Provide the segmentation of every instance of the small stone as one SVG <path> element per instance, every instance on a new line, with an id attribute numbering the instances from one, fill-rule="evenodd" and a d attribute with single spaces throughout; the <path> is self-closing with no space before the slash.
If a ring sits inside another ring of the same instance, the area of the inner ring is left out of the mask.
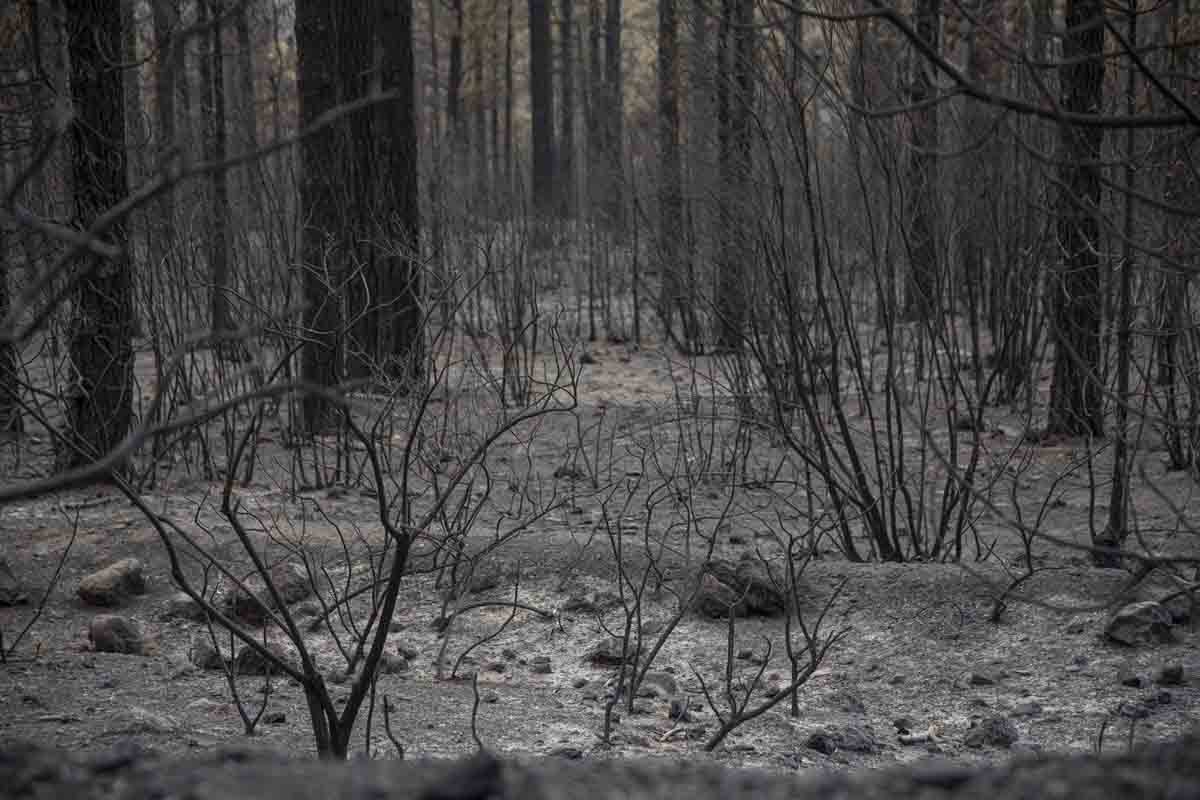
<path id="1" fill-rule="evenodd" d="M 898 685 L 903 684 L 906 680 L 906 676 L 902 674 L 894 674 L 888 680 L 889 685 Z"/>
<path id="2" fill-rule="evenodd" d="M 409 661 L 403 654 L 384 652 L 381 656 L 378 669 L 380 674 L 391 675 L 407 672 L 410 668 Z"/>
<path id="3" fill-rule="evenodd" d="M 132 596 L 144 594 L 146 590 L 142 562 L 135 558 L 126 558 L 87 576 L 81 580 L 78 590 L 78 595 L 84 603 L 93 606 L 110 607 L 119 605 Z"/>
<path id="4" fill-rule="evenodd" d="M 677 695 L 679 691 L 678 684 L 674 676 L 665 672 L 653 671 L 646 674 L 639 687 L 637 696 L 644 698 L 650 697 L 668 700 Z"/>
<path id="5" fill-rule="evenodd" d="M 569 597 L 561 606 L 562 611 L 568 613 L 594 614 L 598 611 L 598 607 L 593 597 L 583 594 L 577 594 Z"/>
<path id="6" fill-rule="evenodd" d="M 1142 601 L 1128 604 L 1116 612 L 1106 625 L 1104 634 L 1111 640 L 1130 646 L 1138 646 L 1172 642 L 1174 638 L 1172 627 L 1174 621 L 1169 611 L 1158 603 L 1151 601 Z"/>
<path id="7" fill-rule="evenodd" d="M 214 645 L 207 631 L 200 631 L 193 636 L 189 655 L 192 664 L 203 670 L 221 670 L 227 661 Z"/>
<path id="8" fill-rule="evenodd" d="M 498 673 L 504 673 L 509 665 L 502 661 L 493 661 L 485 663 L 483 670 Z"/>
<path id="9" fill-rule="evenodd" d="M 92 619 L 89 628 L 89 639 L 97 652 L 103 652 L 136 655 L 145 655 L 145 646 L 140 629 L 132 619 L 118 615 L 98 615 Z"/>
<path id="10" fill-rule="evenodd" d="M 489 690 L 481 696 L 481 701 L 486 704 L 495 704 L 499 702 L 499 694 L 493 690 Z"/>
<path id="11" fill-rule="evenodd" d="M 504 648 L 501 652 L 502 657 L 508 660 L 516 660 L 518 656 L 517 652 L 511 648 Z"/>
<path id="12" fill-rule="evenodd" d="M 1065 629 L 1067 634 L 1074 635 L 1082 634 L 1086 629 L 1086 623 L 1081 620 L 1074 620 L 1068 624 Z"/>
<path id="13" fill-rule="evenodd" d="M 1144 697 L 1142 702 L 1149 707 L 1168 705 L 1171 704 L 1173 698 L 1170 692 L 1161 689 L 1156 692 L 1151 693 Z"/>
<path id="14" fill-rule="evenodd" d="M 585 678 L 581 676 L 575 678 L 572 682 L 572 687 L 576 689 L 581 689 L 587 686 L 589 681 Z"/>
<path id="15" fill-rule="evenodd" d="M 260 575 L 254 575 L 243 581 L 246 589 L 239 588 L 226 595 L 223 604 L 225 612 L 250 625 L 262 625 L 269 617 L 271 611 L 275 610 L 274 600 Z M 283 604 L 291 605 L 312 597 L 314 590 L 308 571 L 303 564 L 294 562 L 283 562 L 267 570 L 271 581 Z"/>
<path id="16" fill-rule="evenodd" d="M 583 758 L 583 752 L 580 748 L 571 746 L 562 746 L 552 749 L 549 753 L 550 756 L 571 760 L 578 760 Z"/>
<path id="17" fill-rule="evenodd" d="M 839 740 L 839 748 L 847 751 L 865 753 L 875 753 L 880 749 L 880 745 L 874 736 L 869 730 L 855 726 L 847 726 L 838 732 Z"/>
<path id="18" fill-rule="evenodd" d="M 281 725 L 286 723 L 286 714 L 281 711 L 275 711 L 273 712 L 267 712 L 263 718 L 263 722 L 268 725 Z"/>
<path id="19" fill-rule="evenodd" d="M 970 686 L 980 687 L 991 686 L 996 683 L 995 679 L 989 675 L 979 672 L 972 671 L 968 677 L 968 682 Z"/>
<path id="20" fill-rule="evenodd" d="M 1181 686 L 1184 682 L 1184 669 L 1182 664 L 1176 663 L 1165 665 L 1161 668 L 1156 677 L 1156 681 L 1159 685 L 1166 686 Z"/>
<path id="21" fill-rule="evenodd" d="M 676 698 L 671 700 L 669 706 L 668 715 L 669 719 L 679 722 L 684 723 L 692 721 L 692 717 L 689 710 L 687 701 Z"/>
<path id="22" fill-rule="evenodd" d="M 842 692 L 838 692 L 830 696 L 828 700 L 829 705 L 845 713 L 862 714 L 866 711 L 864 702 L 856 695 L 847 691 Z"/>
<path id="23" fill-rule="evenodd" d="M 1130 701 L 1122 701 L 1118 706 L 1116 710 L 1118 715 L 1131 719 L 1143 719 L 1149 716 L 1151 712 L 1150 708 L 1146 705 L 1140 702 Z"/>
<path id="24" fill-rule="evenodd" d="M 409 661 L 413 661 L 417 659 L 419 655 L 419 650 L 404 642 L 395 643 L 395 651 Z"/>
<path id="25" fill-rule="evenodd" d="M 969 730 L 964 739 L 964 746 L 975 749 L 987 746 L 1010 747 L 1019 740 L 1019 732 L 1015 725 L 1006 717 L 997 715 L 984 720 L 975 725 Z"/>
<path id="26" fill-rule="evenodd" d="M 1019 703 L 1014 707 L 1012 712 L 1014 716 L 1021 717 L 1029 717 L 1036 716 L 1042 713 L 1043 708 L 1040 703 L 1031 700 Z"/>
<path id="27" fill-rule="evenodd" d="M 1128 667 L 1123 667 L 1118 674 L 1119 683 L 1124 686 L 1134 688 L 1141 688 L 1146 682 L 1144 678 L 1134 672 Z"/>
<path id="28" fill-rule="evenodd" d="M 159 613 L 159 619 L 166 621 L 171 620 L 181 620 L 191 622 L 204 622 L 206 618 L 205 612 L 200 604 L 190 596 L 182 591 L 172 595 L 162 606 Z"/>
<path id="29" fill-rule="evenodd" d="M 902 734 L 911 732 L 915 728 L 915 723 L 911 718 L 904 716 L 893 719 L 892 723 L 898 733 Z"/>
<path id="30" fill-rule="evenodd" d="M 592 646 L 585 655 L 585 660 L 596 666 L 608 667 L 620 665 L 624 659 L 623 642 L 622 637 L 610 636 L 602 639 Z"/>
<path id="31" fill-rule="evenodd" d="M 256 649 L 246 644 L 238 653 L 233 664 L 236 673 L 240 675 L 258 675 L 275 674 L 279 673 L 279 668 Z M 278 660 L 287 661 L 287 655 L 278 645 L 269 644 L 265 646 Z"/>
<path id="32" fill-rule="evenodd" d="M 810 735 L 806 741 L 806 747 L 828 756 L 832 755 L 836 752 L 838 745 L 834 735 L 825 731 L 819 731 Z"/>
<path id="33" fill-rule="evenodd" d="M 752 649 L 745 648 L 738 650 L 737 657 L 740 660 L 748 660 L 752 659 L 754 655 L 754 651 Z"/>
<path id="34" fill-rule="evenodd" d="M 0 606 L 13 606 L 28 603 L 28 597 L 6 558 L 0 556 Z"/>
<path id="35" fill-rule="evenodd" d="M 531 672 L 535 674 L 548 674 L 552 673 L 551 659 L 547 656 L 536 656 L 531 660 L 530 665 Z"/>

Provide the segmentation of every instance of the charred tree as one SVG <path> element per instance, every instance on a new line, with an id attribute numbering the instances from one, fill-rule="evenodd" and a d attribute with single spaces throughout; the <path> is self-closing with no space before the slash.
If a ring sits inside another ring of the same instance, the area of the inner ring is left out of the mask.
<path id="1" fill-rule="evenodd" d="M 134 308 L 132 265 L 125 253 L 128 240 L 125 227 L 119 222 L 95 233 L 122 253 L 113 259 L 89 253 L 76 268 L 84 271 L 75 294 L 69 353 L 72 376 L 66 400 L 66 423 L 58 462 L 63 469 L 87 465 L 118 447 L 132 426 Z M 122 20 L 112 3 L 99 0 L 67 0 L 64 5 L 68 35 L 71 96 L 77 117 L 70 130 L 72 168 L 77 225 L 90 231 L 101 215 L 128 197 L 121 62 Z"/>
<path id="2" fill-rule="evenodd" d="M 1079 126 L 1061 123 L 1058 173 L 1057 230 L 1061 261 L 1049 274 L 1050 321 L 1055 350 L 1047 433 L 1074 436 L 1102 436 L 1104 388 L 1100 379 L 1102 298 L 1100 261 L 1101 161 L 1105 129 L 1098 126 Z M 1099 113 L 1104 105 L 1104 0 L 1068 0 L 1062 63 L 1059 67 L 1063 109 L 1068 113 Z"/>
<path id="3" fill-rule="evenodd" d="M 300 152 L 300 197 L 302 228 L 300 246 L 301 291 L 304 305 L 302 324 L 301 378 L 316 388 L 331 389 L 340 383 L 342 373 L 341 338 L 342 319 L 338 287 L 338 269 L 332 253 L 333 233 L 339 215 L 334 185 L 335 130 L 330 125 L 308 133 L 302 141 Z M 301 128 L 307 128 L 337 105 L 336 59 L 337 54 L 333 8 L 326 0 L 296 0 L 297 75 Z M 305 394 L 302 403 L 302 423 L 305 430 L 314 433 L 334 427 L 337 409 L 323 393 Z"/>
<path id="4" fill-rule="evenodd" d="M 531 133 L 532 178 L 531 189 L 533 207 L 538 214 L 545 216 L 553 212 L 555 198 L 554 183 L 553 93 L 550 12 L 551 0 L 529 0 Z"/>

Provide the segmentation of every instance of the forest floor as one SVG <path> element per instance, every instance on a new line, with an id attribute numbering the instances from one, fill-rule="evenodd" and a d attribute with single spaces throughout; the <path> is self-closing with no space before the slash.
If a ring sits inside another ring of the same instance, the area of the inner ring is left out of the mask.
<path id="1" fill-rule="evenodd" d="M 1200 708 L 1200 654 L 1194 627 L 1176 626 L 1176 643 L 1130 648 L 1104 640 L 1104 622 L 1130 582 L 1128 572 L 1094 569 L 1085 551 L 1036 542 L 1038 572 L 995 623 L 990 620 L 998 593 L 1020 569 L 1021 544 L 1005 521 L 1007 486 L 998 487 L 995 510 L 980 510 L 977 529 L 986 558 L 977 561 L 974 534 L 962 563 L 851 563 L 828 549 L 802 575 L 803 603 L 811 621 L 838 586 L 824 629 L 848 631 L 799 694 L 799 716 L 790 716 L 787 701 L 735 731 L 712 757 L 726 763 L 781 769 L 882 765 L 939 755 L 970 760 L 1003 759 L 1009 749 L 965 744 L 973 723 L 1004 715 L 1020 733 L 1013 750 L 1089 751 L 1106 727 L 1105 749 L 1172 737 L 1194 725 Z M 30 604 L 0 609 L 0 628 L 9 642 L 34 611 L 77 526 L 69 558 L 36 626 L 0 673 L 0 739 L 22 738 L 77 751 L 101 750 L 129 740 L 169 754 L 216 746 L 244 735 L 224 673 L 192 668 L 187 654 L 199 624 L 160 618 L 161 608 L 174 593 L 164 549 L 146 521 L 115 490 L 87 489 L 0 507 L 0 552 L 29 591 Z M 615 670 L 590 664 L 583 655 L 605 635 L 596 614 L 584 610 L 547 618 L 521 610 L 500 634 L 474 650 L 464 670 L 479 669 L 478 736 L 489 748 L 512 753 L 580 752 L 586 757 L 701 757 L 704 738 L 717 726 L 695 673 L 718 686 L 724 677 L 728 626 L 722 621 L 686 615 L 654 664 L 675 676 L 693 721 L 670 720 L 666 698 L 637 699 L 634 714 L 621 713 L 610 748 L 601 747 L 605 683 Z M 616 588 L 610 539 L 597 526 L 600 498 L 582 493 L 563 511 L 550 514 L 500 549 L 488 567 L 498 582 L 480 596 L 510 599 L 518 569 L 520 600 L 539 609 L 558 610 L 570 597 L 597 596 L 605 624 L 615 628 L 621 619 L 603 599 Z M 471 683 L 436 678 L 434 666 L 444 639 L 431 625 L 443 604 L 429 574 L 406 579 L 389 643 L 416 652 L 407 671 L 380 677 L 378 691 L 398 707 L 390 723 L 410 756 L 450 756 L 473 752 Z M 580 379 L 579 419 L 637 420 L 669 402 L 679 366 L 652 352 L 602 344 Z M 1084 546 L 1091 518 L 1103 525 L 1104 509 L 1091 502 L 1086 475 L 1053 482 L 1079 455 L 1079 443 L 1032 444 L 1017 476 L 1019 501 L 1031 513 L 1051 495 L 1043 530 Z M 136 619 L 150 643 L 147 656 L 94 653 L 88 643 L 88 623 L 100 610 L 83 606 L 76 593 L 81 577 L 129 555 L 144 561 L 149 591 L 117 610 Z M 1198 519 L 1195 478 L 1167 472 L 1150 446 L 1138 454 L 1154 492 L 1141 483 L 1134 490 L 1136 520 L 1155 545 L 1194 551 L 1198 543 L 1179 528 L 1178 517 Z M 253 742 L 303 755 L 314 747 L 302 691 L 277 678 L 268 697 L 272 724 L 260 724 Z M 150 507 L 185 526 L 201 520 L 196 510 L 221 484 L 175 472 L 144 495 Z M 779 619 L 738 620 L 735 651 L 753 650 L 750 659 L 735 659 L 735 672 L 752 678 L 766 638 L 776 643 L 763 685 L 787 683 Z M 546 475 L 571 461 L 576 418 L 548 418 L 535 443 L 501 443 Z M 367 493 L 333 488 L 301 493 L 318 500 L 331 521 L 378 541 L 377 502 Z M 465 615 L 451 627 L 445 655 L 450 659 L 505 622 L 510 610 L 501 606 Z M 716 555 L 735 560 L 759 546 L 752 508 L 716 530 Z M 15 480 L 45 474 L 50 444 L 26 437 L 18 464 L 11 444 L 0 447 L 0 471 Z M 1017 448 L 1025 428 L 1019 416 L 988 408 L 988 436 L 996 448 Z M 243 491 L 261 507 L 294 513 L 296 494 L 262 476 Z M 807 744 L 821 730 L 863 745 L 825 754 Z M 314 552 L 341 547 L 330 529 L 313 522 L 305 546 Z M 674 608 L 669 590 L 647 600 L 645 621 L 666 620 Z M 901 744 L 894 722 L 904 718 L 910 730 L 935 732 L 932 743 Z M 337 652 L 328 634 L 316 632 L 310 645 L 322 661 L 336 664 Z M 261 678 L 242 677 L 239 694 L 254 710 L 261 697 Z M 1170 665 L 1183 665 L 1183 685 L 1160 686 L 1154 678 Z M 382 758 L 394 755 L 376 717 L 371 751 Z M 259 455 L 265 464 L 285 453 L 268 429 Z M 232 533 L 215 519 L 210 528 L 218 547 L 228 547 Z M 691 578 L 687 570 L 673 570 L 666 581 L 682 592 Z M 538 656 L 549 657 L 550 673 L 533 671 Z M 474 536 L 487 541 L 490 520 L 482 519 Z M 355 749 L 362 749 L 365 713 L 356 729 Z M 349 686 L 333 685 L 334 697 L 345 696 Z"/>

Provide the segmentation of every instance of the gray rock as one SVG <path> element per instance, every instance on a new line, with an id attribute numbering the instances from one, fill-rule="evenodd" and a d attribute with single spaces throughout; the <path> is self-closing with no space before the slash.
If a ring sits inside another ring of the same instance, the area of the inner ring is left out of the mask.
<path id="1" fill-rule="evenodd" d="M 387 675 L 396 674 L 407 672 L 410 668 L 409 661 L 404 655 L 385 651 L 381 656 L 378 668 L 379 673 Z"/>
<path id="2" fill-rule="evenodd" d="M 486 704 L 495 704 L 499 702 L 499 694 L 493 690 L 489 690 L 482 695 L 481 701 Z"/>
<path id="3" fill-rule="evenodd" d="M 0 606 L 8 607 L 28 603 L 28 597 L 6 558 L 0 556 Z"/>
<path id="4" fill-rule="evenodd" d="M 805 743 L 806 747 L 826 755 L 832 755 L 838 750 L 838 744 L 836 739 L 832 733 L 825 731 L 819 731 L 809 735 Z"/>
<path id="5" fill-rule="evenodd" d="M 530 663 L 531 672 L 535 674 L 549 674 L 553 672 L 549 656 L 535 656 Z"/>
<path id="6" fill-rule="evenodd" d="M 964 739 L 964 745 L 970 748 L 977 749 L 985 746 L 1010 747 L 1019 740 L 1020 734 L 1014 723 L 1006 717 L 997 715 L 978 722 L 967 733 Z"/>
<path id="7" fill-rule="evenodd" d="M 737 616 L 746 616 L 744 604 L 738 605 L 739 594 L 731 587 L 723 583 L 713 575 L 705 573 L 701 578 L 701 585 L 695 603 L 695 607 L 698 613 L 711 618 L 718 619 L 726 617 L 731 607 Z"/>
<path id="8" fill-rule="evenodd" d="M 1135 672 L 1132 667 L 1124 664 L 1118 672 L 1118 680 L 1121 685 L 1132 688 L 1140 688 L 1147 682 L 1143 677 Z"/>
<path id="9" fill-rule="evenodd" d="M 862 753 L 875 753 L 881 749 L 878 741 L 874 735 L 869 729 L 856 726 L 847 726 L 839 729 L 822 729 L 811 734 L 806 741 L 806 746 L 826 755 L 831 755 L 840 750 Z"/>
<path id="10" fill-rule="evenodd" d="M 835 693 L 828 698 L 828 704 L 833 707 L 844 713 L 859 714 L 866 713 L 865 705 L 861 699 L 856 695 L 847 691 L 842 691 Z"/>
<path id="11" fill-rule="evenodd" d="M 281 711 L 274 711 L 265 713 L 262 721 L 268 725 L 280 725 L 285 724 L 287 719 L 285 713 Z"/>
<path id="12" fill-rule="evenodd" d="M 1043 709 L 1042 705 L 1038 701 L 1029 700 L 1017 704 L 1012 711 L 1013 716 L 1022 717 L 1031 717 L 1036 716 L 1042 713 Z"/>
<path id="13" fill-rule="evenodd" d="M 623 660 L 623 641 L 621 637 L 609 636 L 601 639 L 586 652 L 584 659 L 593 665 L 606 667 L 619 666 Z"/>
<path id="14" fill-rule="evenodd" d="M 410 661 L 416 660 L 419 656 L 419 651 L 414 647 L 404 642 L 399 642 L 394 645 L 396 651 Z"/>
<path id="15" fill-rule="evenodd" d="M 647 672 L 639 687 L 637 696 L 644 698 L 657 698 L 669 700 L 678 694 L 678 684 L 674 676 L 665 672 L 652 671 Z"/>
<path id="16" fill-rule="evenodd" d="M 140 629 L 134 621 L 121 615 L 103 614 L 93 618 L 89 627 L 89 639 L 97 652 L 102 652 L 138 655 L 145 655 L 145 644 Z"/>
<path id="17" fill-rule="evenodd" d="M 206 615 L 200 604 L 184 592 L 179 592 L 174 594 L 163 603 L 159 613 L 159 620 L 182 620 L 192 622 L 205 622 Z"/>
<path id="18" fill-rule="evenodd" d="M 1151 601 L 1142 601 L 1128 604 L 1116 612 L 1106 625 L 1105 634 L 1109 639 L 1130 646 L 1150 645 L 1160 643 L 1168 643 L 1174 640 L 1172 629 L 1173 620 L 1169 611 L 1158 603 Z"/>
<path id="19" fill-rule="evenodd" d="M 1156 681 L 1159 685 L 1166 686 L 1181 686 L 1184 682 L 1184 669 L 1182 664 L 1178 663 L 1174 663 L 1165 665 L 1160 669 L 1156 677 Z"/>
<path id="20" fill-rule="evenodd" d="M 736 563 L 721 559 L 714 559 L 705 564 L 696 606 L 698 613 L 714 618 L 725 618 L 732 607 L 737 616 L 761 615 L 774 616 L 782 613 L 785 607 L 785 599 L 782 592 L 775 586 L 763 565 L 752 554 L 748 553 Z"/>
<path id="21" fill-rule="evenodd" d="M 979 687 L 993 686 L 997 681 L 991 676 L 982 672 L 972 671 L 967 677 L 967 682 L 970 686 Z"/>
<path id="22" fill-rule="evenodd" d="M 583 752 L 580 748 L 571 746 L 562 746 L 552 749 L 549 753 L 550 756 L 571 760 L 578 760 L 583 758 Z"/>
<path id="23" fill-rule="evenodd" d="M 276 610 L 276 605 L 261 575 L 253 575 L 243 581 L 248 592 L 239 588 L 226 595 L 223 610 L 228 614 L 249 625 L 262 625 L 267 619 L 270 611 Z M 306 568 L 302 564 L 294 562 L 284 562 L 269 569 L 271 581 L 284 605 L 290 605 L 310 598 L 315 593 Z"/>
<path id="24" fill-rule="evenodd" d="M 868 729 L 856 726 L 847 726 L 837 732 L 839 748 L 847 751 L 863 753 L 874 753 L 879 751 L 880 745 L 873 733 Z"/>
<path id="25" fill-rule="evenodd" d="M 278 674 L 280 671 L 278 667 L 266 658 L 256 649 L 246 645 L 239 650 L 233 664 L 237 674 L 242 675 L 255 675 Z M 266 648 L 283 662 L 288 660 L 286 651 L 274 644 L 267 644 Z"/>
<path id="26" fill-rule="evenodd" d="M 111 607 L 119 605 L 134 595 L 144 594 L 146 590 L 142 562 L 135 558 L 125 558 L 83 578 L 78 588 L 78 595 L 85 604 L 102 607 Z"/>
<path id="27" fill-rule="evenodd" d="M 561 610 L 566 613 L 595 614 L 600 609 L 594 600 L 594 596 L 583 594 L 577 594 L 569 597 L 562 603 Z"/>
<path id="28" fill-rule="evenodd" d="M 199 631 L 193 636 L 189 656 L 192 664 L 203 670 L 218 670 L 223 669 L 227 659 L 213 644 L 207 631 Z"/>
<path id="29" fill-rule="evenodd" d="M 683 723 L 691 722 L 694 718 L 690 712 L 688 702 L 684 699 L 675 698 L 670 701 L 668 715 L 671 720 Z"/>
<path id="30" fill-rule="evenodd" d="M 1151 712 L 1150 707 L 1143 703 L 1134 701 L 1123 701 L 1116 707 L 1116 713 L 1120 716 L 1130 719 L 1143 719 L 1149 716 Z"/>
<path id="31" fill-rule="evenodd" d="M 1196 617 L 1197 607 L 1200 595 L 1186 592 L 1179 594 L 1172 593 L 1167 599 L 1162 601 L 1162 605 L 1167 609 L 1176 624 L 1185 624 Z"/>

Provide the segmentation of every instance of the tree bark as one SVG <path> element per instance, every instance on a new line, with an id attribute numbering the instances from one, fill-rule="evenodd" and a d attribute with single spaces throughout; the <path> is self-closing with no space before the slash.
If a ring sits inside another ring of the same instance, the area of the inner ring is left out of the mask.
<path id="1" fill-rule="evenodd" d="M 381 106 L 377 113 L 377 147 L 384 175 L 380 200 L 387 224 L 388 245 L 380 266 L 383 279 L 381 324 L 387 331 L 385 370 L 390 378 L 398 380 L 406 391 L 419 391 L 425 379 L 424 323 L 420 303 L 422 290 L 419 239 L 420 224 L 417 131 L 414 78 L 413 17 L 411 0 L 379 0 L 381 7 L 380 31 L 382 86 L 385 92 L 396 92 L 400 97 Z"/>
<path id="2" fill-rule="evenodd" d="M 720 198 L 721 234 L 719 243 L 718 290 L 714 305 L 717 316 L 717 345 L 724 350 L 740 350 L 748 310 L 749 284 L 753 281 L 752 264 L 753 238 L 749 232 L 753 225 L 749 205 L 752 200 L 749 189 L 752 167 L 752 120 L 756 71 L 756 38 L 753 0 L 723 0 L 721 22 L 718 40 L 718 155 L 721 180 Z"/>
<path id="3" fill-rule="evenodd" d="M 339 217 L 331 169 L 335 154 L 335 133 L 331 125 L 304 137 L 300 148 L 301 266 L 302 298 L 305 304 L 302 320 L 301 376 L 304 381 L 325 389 L 336 387 L 341 379 L 341 312 L 338 291 L 338 270 L 331 258 L 331 228 Z M 297 52 L 297 74 L 301 127 L 306 128 L 337 104 L 335 25 L 331 5 L 327 0 L 297 0 L 295 28 Z M 322 394 L 305 394 L 302 403 L 302 424 L 312 434 L 333 427 L 336 420 L 335 407 Z"/>
<path id="4" fill-rule="evenodd" d="M 236 328 L 232 318 L 230 265 L 228 243 L 229 209 L 228 170 L 216 170 L 211 176 L 208 198 L 208 230 L 205 239 L 211 281 L 210 292 L 210 323 L 215 352 L 222 358 L 233 357 L 238 351 L 235 343 L 221 340 Z M 223 0 L 199 0 L 199 21 L 202 26 L 211 24 L 211 29 L 203 33 L 200 51 L 200 76 L 203 93 L 202 112 L 206 125 L 203 149 L 205 160 L 211 162 L 224 160 L 228 153 L 224 80 L 224 57 L 221 20 Z"/>
<path id="5" fill-rule="evenodd" d="M 454 20 L 450 38 L 447 95 L 447 125 L 451 139 L 452 169 L 456 170 L 461 169 L 465 160 L 466 132 L 462 117 L 463 53 L 464 15 L 463 0 L 452 0 L 451 4 L 454 15 Z"/>
<path id="6" fill-rule="evenodd" d="M 910 101 L 913 106 L 911 135 L 912 149 L 908 171 L 907 192 L 910 222 L 908 247 L 910 259 L 905 299 L 906 317 L 928 321 L 940 311 L 941 279 L 938 263 L 937 221 L 938 197 L 938 165 L 936 153 L 939 137 L 937 106 L 929 102 L 934 98 L 933 67 L 924 57 L 918 57 L 915 62 Z M 936 52 L 940 52 L 941 0 L 916 0 L 916 33 Z"/>
<path id="7" fill-rule="evenodd" d="M 659 144 L 661 172 L 659 186 L 661 280 L 662 284 L 658 312 L 669 336 L 674 337 L 673 326 L 674 312 L 678 309 L 682 325 L 679 343 L 685 352 L 695 352 L 698 344 L 691 288 L 693 284 L 684 246 L 684 230 L 680 131 L 678 49 L 678 16 L 676 0 L 659 0 L 658 58 Z"/>
<path id="8" fill-rule="evenodd" d="M 550 11 L 551 0 L 529 0 L 530 52 L 531 146 L 532 173 L 531 188 L 533 208 L 538 215 L 547 216 L 553 212 L 555 199 L 554 182 L 553 98 Z"/>
<path id="9" fill-rule="evenodd" d="M 178 10 L 173 0 L 163 0 L 151 3 L 155 45 L 158 57 L 154 65 L 158 162 L 165 164 L 177 147 L 176 120 L 177 79 L 175 50 L 178 46 L 174 38 L 178 22 Z M 155 255 L 152 262 L 156 269 L 173 249 L 175 233 L 175 203 L 174 192 L 168 191 L 162 193 L 157 203 L 157 229 L 151 233 Z"/>
<path id="10" fill-rule="evenodd" d="M 90 463 L 116 448 L 128 433 L 133 422 L 133 279 L 131 263 L 124 255 L 111 260 L 90 254 L 79 267 L 88 271 L 76 290 L 69 353 L 73 373 L 66 404 L 66 427 L 58 461 L 61 468 L 76 468 Z M 71 93 L 77 119 L 70 132 L 76 218 L 80 229 L 89 230 L 99 216 L 128 196 L 121 65 L 112 58 L 122 49 L 121 14 L 115 13 L 111 3 L 98 0 L 68 0 L 64 4 L 67 22 Z M 98 234 L 124 252 L 128 240 L 125 226 L 119 223 Z"/>
<path id="11" fill-rule="evenodd" d="M 1056 343 L 1047 430 L 1048 434 L 1101 436 L 1103 432 L 1103 388 L 1100 384 L 1100 347 L 1102 303 L 1099 246 L 1100 228 L 1098 220 L 1102 191 L 1100 168 L 1104 131 L 1098 126 L 1064 126 L 1060 127 L 1059 195 L 1057 199 L 1057 232 L 1063 260 L 1049 275 L 1049 296 L 1052 334 Z M 1061 69 L 1062 108 L 1069 113 L 1098 113 L 1103 109 L 1104 56 L 1103 0 L 1068 0 Z"/>
<path id="12" fill-rule="evenodd" d="M 237 123 L 239 133 L 238 152 L 244 155 L 255 152 L 258 148 L 257 125 L 257 109 L 255 79 L 254 41 L 251 22 L 252 4 L 246 3 L 236 14 L 234 18 L 238 47 L 237 60 L 237 82 L 240 108 Z M 262 209 L 259 199 L 261 172 L 257 161 L 241 168 L 244 191 L 243 201 L 247 214 L 248 227 L 254 229 Z"/>
<path id="13" fill-rule="evenodd" d="M 623 89 L 622 0 L 607 0 L 605 18 L 605 48 L 604 95 L 605 100 L 602 121 L 605 129 L 606 185 L 607 191 L 604 200 L 605 214 L 608 222 L 617 233 L 623 232 L 625 226 L 624 209 L 624 160 Z"/>
<path id="14" fill-rule="evenodd" d="M 561 33 L 559 42 L 561 77 L 561 110 L 558 179 L 560 195 L 560 213 L 563 218 L 574 217 L 576 188 L 575 169 L 575 93 L 574 70 L 575 61 L 574 48 L 574 0 L 561 0 Z"/>

